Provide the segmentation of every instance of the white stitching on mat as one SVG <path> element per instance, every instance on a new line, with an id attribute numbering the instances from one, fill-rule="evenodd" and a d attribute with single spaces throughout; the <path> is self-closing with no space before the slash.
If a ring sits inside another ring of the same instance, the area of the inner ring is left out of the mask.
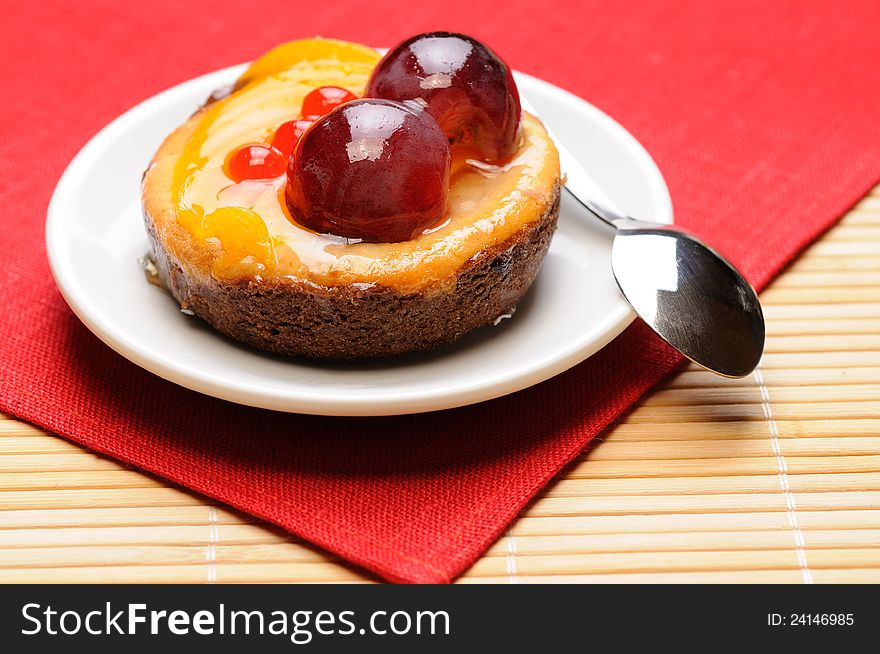
<path id="1" fill-rule="evenodd" d="M 506 535 L 507 547 L 506 565 L 507 569 L 509 584 L 518 584 L 519 582 L 517 575 L 516 561 L 515 557 L 517 552 L 516 540 L 512 533 L 511 528 L 508 528 Z"/>
<path id="2" fill-rule="evenodd" d="M 787 464 L 780 447 L 778 426 L 773 416 L 770 404 L 770 396 L 759 365 L 753 373 L 760 390 L 762 402 L 762 409 L 769 426 L 771 446 L 777 463 L 779 483 L 785 498 L 788 522 L 793 534 L 795 542 L 795 551 L 804 583 L 810 584 L 814 583 L 813 577 L 808 565 L 806 553 L 804 536 L 797 519 L 797 506 L 789 482 Z"/>
<path id="3" fill-rule="evenodd" d="M 216 508 L 212 503 L 208 510 L 209 528 L 209 542 L 206 548 L 205 557 L 207 564 L 207 583 L 215 583 L 217 579 L 216 561 L 217 557 L 217 549 L 219 542 L 219 527 Z"/>

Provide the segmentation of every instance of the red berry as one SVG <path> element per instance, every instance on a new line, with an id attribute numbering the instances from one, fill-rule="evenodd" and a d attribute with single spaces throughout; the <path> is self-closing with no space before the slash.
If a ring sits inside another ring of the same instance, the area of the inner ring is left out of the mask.
<path id="1" fill-rule="evenodd" d="M 314 89 L 304 97 L 301 114 L 304 117 L 313 119 L 324 115 L 341 104 L 357 99 L 357 96 L 345 89 L 334 86 L 325 86 Z"/>
<path id="2" fill-rule="evenodd" d="M 448 140 L 435 120 L 419 107 L 381 99 L 360 99 L 342 106 L 321 118 L 302 136 L 289 160 L 286 200 L 292 219 L 314 231 L 375 242 L 397 242 L 411 239 L 442 220 L 446 210 L 450 168 L 450 149 Z"/>
<path id="3" fill-rule="evenodd" d="M 248 144 L 240 148 L 230 155 L 226 162 L 226 173 L 229 178 L 236 182 L 247 180 L 270 179 L 283 175 L 286 169 L 287 160 L 278 149 L 266 144 Z"/>
<path id="4" fill-rule="evenodd" d="M 454 144 L 474 145 L 488 161 L 498 162 L 510 158 L 517 146 L 521 109 L 517 88 L 508 65 L 485 45 L 471 37 L 447 32 L 434 32 L 411 37 L 388 52 L 376 67 L 367 86 L 366 96 L 400 101 L 413 100 L 422 101 Z"/>
<path id="5" fill-rule="evenodd" d="M 308 119 L 300 118 L 295 120 L 286 122 L 278 127 L 272 137 L 270 145 L 276 149 L 287 159 L 291 155 L 296 144 L 299 139 L 305 131 L 315 121 Z"/>

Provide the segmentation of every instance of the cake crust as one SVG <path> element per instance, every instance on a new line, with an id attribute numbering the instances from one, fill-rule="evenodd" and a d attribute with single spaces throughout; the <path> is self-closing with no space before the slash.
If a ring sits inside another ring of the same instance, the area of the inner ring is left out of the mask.
<path id="1" fill-rule="evenodd" d="M 510 238 L 478 253 L 457 271 L 447 290 L 405 294 L 377 283 L 366 287 L 352 284 L 330 287 L 288 278 L 227 281 L 196 273 L 170 250 L 147 211 L 145 219 L 160 282 L 178 301 L 182 309 L 194 313 L 225 335 L 258 348 L 279 354 L 341 360 L 386 357 L 410 351 L 431 349 L 454 342 L 473 329 L 493 324 L 500 315 L 511 312 L 535 280 L 558 221 L 560 186 L 556 184 L 548 210 L 536 221 L 527 224 Z"/>

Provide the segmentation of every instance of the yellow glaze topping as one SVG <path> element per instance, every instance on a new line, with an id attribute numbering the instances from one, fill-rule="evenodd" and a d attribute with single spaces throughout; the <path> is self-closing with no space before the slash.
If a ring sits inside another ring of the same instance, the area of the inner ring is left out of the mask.
<path id="1" fill-rule="evenodd" d="M 235 93 L 202 109 L 192 120 L 196 122 L 181 150 L 164 155 L 177 158 L 172 165 L 171 199 L 178 221 L 194 238 L 220 247 L 210 272 L 220 280 L 287 277 L 325 286 L 344 284 L 382 284 L 406 293 L 428 291 L 450 281 L 450 275 L 477 253 L 512 236 L 526 224 L 537 220 L 548 210 L 559 175 L 558 155 L 539 120 L 523 113 L 521 147 L 504 167 L 494 167 L 472 160 L 457 168 L 450 186 L 448 210 L 444 221 L 413 240 L 397 243 L 364 243 L 312 232 L 291 220 L 284 201 L 285 175 L 271 180 L 247 180 L 236 184 L 225 175 L 222 167 L 228 154 L 245 143 L 268 141 L 277 126 L 298 116 L 306 93 L 319 86 L 339 86 L 361 95 L 379 54 L 364 46 L 333 40 L 309 39 L 280 45 L 253 63 L 237 83 Z"/>

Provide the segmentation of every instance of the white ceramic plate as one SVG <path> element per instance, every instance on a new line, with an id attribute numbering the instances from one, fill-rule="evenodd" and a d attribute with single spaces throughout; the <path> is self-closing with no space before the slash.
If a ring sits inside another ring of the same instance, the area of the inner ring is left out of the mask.
<path id="1" fill-rule="evenodd" d="M 539 383 L 586 359 L 618 335 L 635 317 L 619 293 L 610 270 L 610 233 L 564 198 L 556 234 L 537 281 L 511 320 L 473 332 L 456 345 L 430 352 L 375 362 L 338 364 L 275 357 L 238 344 L 213 331 L 196 318 L 182 314 L 171 296 L 146 282 L 137 260 L 149 250 L 141 216 L 139 184 L 142 172 L 164 137 L 185 120 L 211 91 L 234 80 L 244 69 L 239 66 L 202 76 L 168 90 L 140 104 L 108 125 L 80 151 L 61 178 L 49 207 L 46 231 L 49 260 L 58 286 L 76 315 L 104 342 L 131 361 L 168 380 L 203 393 L 239 403 L 282 411 L 330 415 L 386 415 L 439 410 L 487 400 Z M 539 113 L 621 208 L 636 217 L 672 223 L 671 201 L 661 174 L 642 146 L 616 122 L 586 102 L 550 84 L 526 75 L 518 75 L 517 82 Z"/>

